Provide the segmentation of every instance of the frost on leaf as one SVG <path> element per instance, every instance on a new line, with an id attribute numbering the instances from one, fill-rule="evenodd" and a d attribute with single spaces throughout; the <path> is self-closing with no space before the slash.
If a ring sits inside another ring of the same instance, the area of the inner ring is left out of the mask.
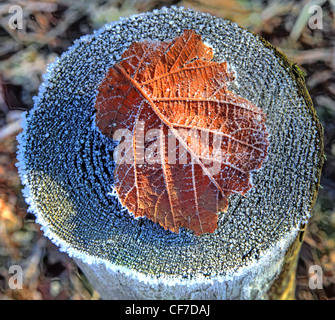
<path id="1" fill-rule="evenodd" d="M 193 230 L 196 235 L 212 232 L 217 228 L 217 213 L 226 209 L 228 205 L 227 196 L 233 194 L 245 194 L 251 187 L 250 171 L 260 168 L 267 155 L 268 135 L 265 125 L 265 116 L 259 107 L 227 90 L 227 82 L 234 80 L 233 74 L 227 71 L 227 62 L 212 62 L 213 51 L 202 42 L 201 37 L 192 30 L 185 30 L 180 37 L 165 42 L 153 41 L 135 42 L 123 53 L 121 61 L 113 66 L 108 72 L 100 85 L 95 106 L 97 111 L 96 124 L 100 131 L 107 136 L 119 141 L 118 150 L 115 157 L 116 165 L 114 176 L 116 190 L 122 204 L 137 217 L 145 216 L 169 230 L 178 233 L 181 226 Z"/>

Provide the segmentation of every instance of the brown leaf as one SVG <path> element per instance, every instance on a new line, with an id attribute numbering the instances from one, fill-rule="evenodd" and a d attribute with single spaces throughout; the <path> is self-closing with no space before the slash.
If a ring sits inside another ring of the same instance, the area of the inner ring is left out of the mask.
<path id="1" fill-rule="evenodd" d="M 248 101 L 228 91 L 226 83 L 233 80 L 233 74 L 227 71 L 227 62 L 212 62 L 213 51 L 201 41 L 201 37 L 192 30 L 185 30 L 183 35 L 172 40 L 162 42 L 154 41 L 134 42 L 122 56 L 122 60 L 111 68 L 101 83 L 95 106 L 97 110 L 96 123 L 101 132 L 109 137 L 120 141 L 115 158 L 117 164 L 114 175 L 115 187 L 121 201 L 136 217 L 145 216 L 177 234 L 181 226 L 193 230 L 196 235 L 214 231 L 217 226 L 217 213 L 226 209 L 228 205 L 227 196 L 231 194 L 244 194 L 251 188 L 250 171 L 260 168 L 267 154 L 268 141 L 264 115 L 261 109 L 255 106 Z"/>

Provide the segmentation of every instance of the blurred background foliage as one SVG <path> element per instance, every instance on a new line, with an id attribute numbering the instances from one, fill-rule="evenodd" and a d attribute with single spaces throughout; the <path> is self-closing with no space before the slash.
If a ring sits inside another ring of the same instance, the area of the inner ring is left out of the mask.
<path id="1" fill-rule="evenodd" d="M 291 61 L 297 63 L 306 75 L 306 83 L 319 118 L 324 128 L 325 159 L 319 195 L 313 211 L 313 216 L 308 225 L 299 259 L 296 278 L 296 298 L 300 300 L 313 299 L 335 299 L 335 71 L 335 0 L 297 0 L 293 1 L 279 0 L 181 0 L 113 0 L 109 1 L 61 0 L 36 1 L 32 0 L 17 0 L 0 2 L 0 299 L 99 299 L 99 295 L 90 285 L 78 267 L 43 235 L 33 216 L 29 213 L 21 192 L 21 186 L 15 165 L 17 145 L 16 136 L 20 130 L 19 118 L 21 113 L 32 108 L 33 98 L 37 93 L 47 66 L 72 44 L 74 40 L 99 28 L 106 23 L 134 14 L 173 5 L 200 10 L 236 22 L 241 26 L 262 36 L 287 55 Z M 24 275 L 23 289 L 11 290 L 8 286 L 8 280 L 11 275 L 8 270 L 13 263 L 22 266 Z M 323 289 L 310 289 L 308 285 L 309 277 L 309 265 L 321 265 L 323 272 Z M 10 17 L 9 8 L 13 5 L 20 5 L 23 10 L 23 30 L 12 30 L 8 23 Z M 315 13 L 308 10 L 314 5 L 318 5 L 321 9 L 322 29 L 313 29 L 308 26 Z"/>

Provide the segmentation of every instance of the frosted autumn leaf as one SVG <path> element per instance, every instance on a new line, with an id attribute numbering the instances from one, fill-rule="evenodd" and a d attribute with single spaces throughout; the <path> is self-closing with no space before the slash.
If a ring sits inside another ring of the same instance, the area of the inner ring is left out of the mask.
<path id="1" fill-rule="evenodd" d="M 213 62 L 213 50 L 203 43 L 200 36 L 192 30 L 185 30 L 181 36 L 169 41 L 153 41 L 135 42 L 123 53 L 121 61 L 113 66 L 108 72 L 100 85 L 95 107 L 97 111 L 96 123 L 101 132 L 109 137 L 120 141 L 125 148 L 119 154 L 123 160 L 118 159 L 114 173 L 115 187 L 122 204 L 137 217 L 144 216 L 158 223 L 165 228 L 178 233 L 181 226 L 195 231 L 196 236 L 216 230 L 218 217 L 217 213 L 226 209 L 228 205 L 227 196 L 233 194 L 245 194 L 251 187 L 250 172 L 260 168 L 267 155 L 268 142 L 263 111 L 247 100 L 227 90 L 227 83 L 234 79 L 233 74 L 227 71 L 227 62 Z"/>

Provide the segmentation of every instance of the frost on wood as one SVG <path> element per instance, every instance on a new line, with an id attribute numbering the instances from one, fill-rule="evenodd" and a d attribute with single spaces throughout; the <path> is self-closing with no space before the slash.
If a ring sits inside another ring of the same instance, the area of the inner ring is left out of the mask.
<path id="1" fill-rule="evenodd" d="M 227 62 L 214 62 L 212 49 L 203 44 L 201 37 L 192 30 L 185 30 L 180 37 L 164 42 L 153 41 L 135 42 L 122 54 L 122 61 L 114 65 L 109 71 L 100 86 L 95 105 L 98 112 L 96 116 L 97 125 L 104 134 L 112 138 L 117 131 L 127 129 L 131 136 L 124 156 L 127 161 L 118 160 L 114 175 L 115 186 L 122 204 L 137 216 L 145 216 L 178 234 L 179 227 L 185 227 L 194 231 L 196 235 L 214 231 L 217 226 L 217 213 L 226 209 L 228 205 L 227 196 L 233 194 L 244 194 L 251 188 L 250 171 L 260 168 L 267 154 L 268 141 L 265 125 L 265 117 L 261 109 L 227 89 L 227 83 L 233 80 L 233 74 L 227 71 Z M 147 151 L 155 144 L 157 162 L 150 161 Z M 172 135 L 176 140 L 174 148 L 169 148 Z M 138 141 L 142 135 L 143 151 Z M 185 161 L 180 157 L 185 149 Z"/>
<path id="2" fill-rule="evenodd" d="M 277 247 L 276 252 L 279 256 L 296 236 L 300 225 L 308 220 L 319 181 L 322 152 L 322 133 L 313 109 L 298 89 L 298 84 L 288 67 L 271 47 L 267 46 L 255 35 L 233 24 L 206 14 L 180 9 L 164 9 L 150 13 L 142 14 L 113 23 L 93 34 L 79 40 L 50 67 L 32 111 L 27 114 L 23 132 L 19 139 L 19 168 L 26 198 L 46 234 L 65 251 L 87 262 L 99 259 L 117 267 L 122 266 L 129 273 L 138 272 L 149 282 L 151 278 L 182 282 L 186 279 L 202 279 L 209 282 L 214 278 L 225 279 L 237 273 L 243 277 L 247 268 L 262 263 L 265 254 Z M 219 212 L 217 230 L 197 237 L 193 231 L 181 227 L 178 234 L 167 230 L 145 217 L 135 218 L 124 208 L 115 192 L 113 153 L 116 147 L 115 142 L 100 133 L 95 124 L 95 102 L 99 86 L 109 69 L 121 61 L 121 56 L 134 42 L 153 41 L 167 41 L 181 35 L 185 29 L 193 30 L 202 37 L 202 41 L 211 45 L 214 53 L 213 61 L 226 61 L 233 71 L 236 80 L 227 84 L 228 90 L 261 108 L 266 115 L 266 124 L 269 134 L 268 156 L 261 169 L 252 173 L 252 187 L 245 196 L 237 194 L 229 195 L 229 206 L 226 212 Z M 268 284 L 273 279 L 269 275 Z"/>

